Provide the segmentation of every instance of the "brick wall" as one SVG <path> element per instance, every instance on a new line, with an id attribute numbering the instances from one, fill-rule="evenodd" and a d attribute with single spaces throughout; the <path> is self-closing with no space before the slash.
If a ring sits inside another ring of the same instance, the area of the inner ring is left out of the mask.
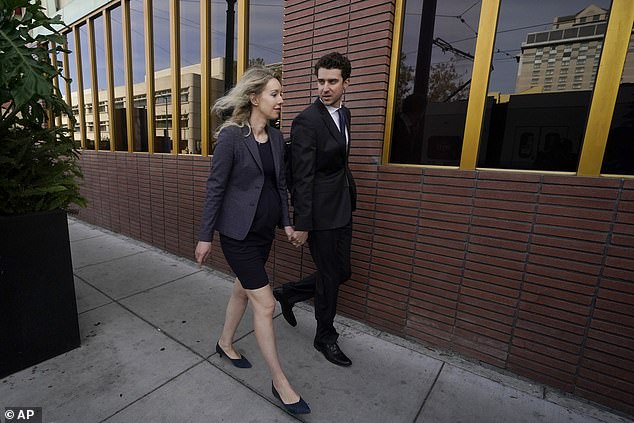
<path id="1" fill-rule="evenodd" d="M 336 1 L 286 0 L 285 7 L 283 62 L 285 99 L 283 125 L 286 135 L 293 117 L 313 100 L 312 64 L 316 58 L 333 49 L 348 55 L 353 62 L 353 74 L 345 102 L 352 111 L 352 168 L 359 190 L 358 209 L 355 213 L 351 280 L 341 288 L 339 311 L 374 326 L 417 341 L 456 351 L 466 356 L 505 369 L 634 415 L 634 202 L 634 180 L 480 171 L 380 166 L 386 106 L 394 2 L 382 0 Z M 82 192 L 91 200 L 89 207 L 80 211 L 80 218 L 192 259 L 210 159 L 200 157 L 97 152 L 85 151 L 81 158 L 85 179 Z M 267 268 L 275 285 L 297 279 L 315 270 L 307 248 L 294 249 L 279 232 Z M 210 265 L 228 272 L 216 239 Z"/>

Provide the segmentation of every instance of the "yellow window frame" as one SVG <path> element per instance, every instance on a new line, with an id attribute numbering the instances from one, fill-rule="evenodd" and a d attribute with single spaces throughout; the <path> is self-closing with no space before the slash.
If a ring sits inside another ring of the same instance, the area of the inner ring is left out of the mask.
<path id="1" fill-rule="evenodd" d="M 591 102 L 589 116 L 584 135 L 584 139 L 577 176 L 599 176 L 620 82 L 631 34 L 634 16 L 634 2 L 630 0 L 613 0 L 596 81 Z M 500 7 L 502 0 L 482 0 L 472 77 L 469 95 L 461 159 L 458 168 L 462 170 L 476 170 L 477 157 L 482 128 L 485 103 L 488 89 L 490 66 L 492 59 Z M 382 165 L 429 167 L 439 167 L 426 165 L 406 165 L 389 163 L 396 97 L 396 90 L 404 21 L 404 0 L 396 0 L 388 94 L 384 134 L 384 145 L 382 157 Z M 510 171 L 507 169 L 493 169 L 503 171 Z M 441 166 L 452 168 L 456 166 Z"/>

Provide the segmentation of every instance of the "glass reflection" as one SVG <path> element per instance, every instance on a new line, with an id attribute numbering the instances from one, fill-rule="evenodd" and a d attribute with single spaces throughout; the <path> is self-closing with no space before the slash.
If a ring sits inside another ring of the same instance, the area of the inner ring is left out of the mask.
<path id="1" fill-rule="evenodd" d="M 154 0 L 153 5 L 153 28 L 154 32 L 153 36 L 155 77 L 155 140 L 154 151 L 158 153 L 170 153 L 172 140 L 171 135 L 171 81 L 170 54 L 171 50 L 170 41 L 170 23 L 169 0 Z"/>
<path id="2" fill-rule="evenodd" d="M 439 2 L 435 0 L 405 0 L 405 12 L 398 80 L 390 159 L 391 163 L 450 165 L 458 165 L 462 148 L 462 138 L 465 124 L 467 101 L 480 8 L 480 4 L 471 0 L 458 0 L 450 2 Z"/>
<path id="3" fill-rule="evenodd" d="M 148 152 L 147 119 L 146 107 L 144 103 L 146 90 L 145 85 L 146 72 L 145 61 L 145 32 L 143 23 L 144 21 L 143 0 L 131 0 L 130 4 L 131 26 L 131 40 L 132 56 L 133 78 L 133 128 L 134 132 L 133 137 L 133 150 L 136 152 Z"/>
<path id="4" fill-rule="evenodd" d="M 75 57 L 76 51 L 74 32 L 70 30 L 66 35 L 67 42 L 68 58 L 69 76 L 71 80 L 71 105 L 72 112 L 75 118 L 75 123 L 73 127 L 74 135 L 74 139 L 79 143 L 81 140 L 81 135 L 79 125 L 79 111 L 77 91 L 78 84 L 77 83 L 77 70 Z"/>
<path id="5" fill-rule="evenodd" d="M 117 6 L 111 13 L 112 45 L 112 54 L 114 87 L 114 106 L 113 110 L 114 142 L 116 151 L 128 151 L 125 106 L 126 93 L 125 88 L 124 45 L 123 41 L 122 12 L 121 6 Z"/>
<path id="6" fill-rule="evenodd" d="M 65 101 L 67 98 L 67 88 L 66 81 L 64 77 L 66 70 L 64 64 L 64 53 L 59 51 L 55 52 L 55 59 L 54 64 L 59 72 L 59 76 L 56 77 L 55 80 L 56 87 L 59 89 L 59 93 Z M 57 120 L 54 125 L 59 125 L 63 127 L 68 127 L 68 120 L 66 115 L 61 115 Z M 56 49 L 65 48 L 64 42 L 56 46 Z"/>
<path id="7" fill-rule="evenodd" d="M 96 111 L 99 117 L 99 128 L 95 128 L 100 133 L 100 141 L 99 150 L 110 150 L 110 144 L 109 121 L 107 106 L 107 100 L 108 98 L 107 91 L 106 55 L 104 37 L 104 25 L 103 16 L 98 16 L 94 21 L 94 37 L 96 57 L 95 57 L 97 72 L 98 104 Z"/>
<path id="8" fill-rule="evenodd" d="M 86 137 L 85 149 L 95 149 L 94 134 L 95 133 L 93 118 L 92 120 L 93 106 L 91 84 L 91 73 L 90 56 L 88 44 L 89 41 L 87 23 L 79 27 L 81 58 L 81 67 L 83 87 L 85 123 Z"/>
<path id="9" fill-rule="evenodd" d="M 201 93 L 200 56 L 200 0 L 180 0 L 180 7 L 181 16 L 180 21 L 181 47 L 181 93 L 180 97 L 181 105 L 180 139 L 181 143 L 178 153 L 185 154 L 200 154 L 200 97 Z"/>
<path id="10" fill-rule="evenodd" d="M 634 175 L 634 28 L 633 28 L 622 76 L 608 139 L 601 173 L 616 174 Z"/>
<path id="11" fill-rule="evenodd" d="M 256 64 L 274 68 L 281 76 L 282 54 L 282 25 L 272 25 L 271 22 L 283 22 L 283 0 L 268 0 L 264 1 L 253 2 L 250 4 L 249 29 L 249 66 Z"/>
<path id="12" fill-rule="evenodd" d="M 610 0 L 594 0 L 591 5 L 585 0 L 570 0 L 565 2 L 502 0 L 487 102 L 490 106 L 484 118 L 478 161 L 480 167 L 558 171 L 576 171 L 592 93 L 606 29 Z"/>
<path id="13" fill-rule="evenodd" d="M 271 22 L 283 22 L 283 0 L 268 0 L 264 1 L 252 2 L 249 7 L 249 35 L 248 44 L 249 58 L 247 67 L 255 65 L 265 66 L 272 69 L 278 79 L 282 81 L 282 25 L 272 25 Z M 281 120 L 277 119 L 270 123 L 279 129 Z"/>

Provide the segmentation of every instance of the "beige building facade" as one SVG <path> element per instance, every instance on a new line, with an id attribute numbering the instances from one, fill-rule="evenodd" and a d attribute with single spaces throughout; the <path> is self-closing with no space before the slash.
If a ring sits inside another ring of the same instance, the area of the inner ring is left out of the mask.
<path id="1" fill-rule="evenodd" d="M 538 32 L 528 33 L 526 41 L 522 43 L 520 61 L 515 92 L 520 93 L 527 91 L 559 92 L 564 91 L 593 90 L 607 26 L 608 11 L 595 5 L 590 5 L 574 15 L 555 17 L 551 30 Z M 634 55 L 630 54 L 627 58 L 621 83 L 634 83 Z M 630 50 L 632 50 L 634 43 L 630 42 Z"/>

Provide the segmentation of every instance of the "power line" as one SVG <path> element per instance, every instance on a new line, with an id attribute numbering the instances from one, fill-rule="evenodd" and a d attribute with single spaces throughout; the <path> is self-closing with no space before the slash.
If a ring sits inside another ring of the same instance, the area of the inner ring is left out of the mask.
<path id="1" fill-rule="evenodd" d="M 480 0 L 478 0 L 463 12 L 459 15 L 461 16 L 468 12 L 470 10 L 482 1 Z"/>

